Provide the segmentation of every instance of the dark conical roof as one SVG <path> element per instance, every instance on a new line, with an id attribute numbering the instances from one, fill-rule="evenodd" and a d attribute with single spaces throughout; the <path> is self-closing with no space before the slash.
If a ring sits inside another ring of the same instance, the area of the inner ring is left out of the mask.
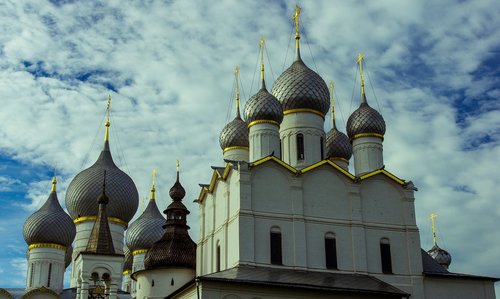
<path id="1" fill-rule="evenodd" d="M 324 80 L 315 72 L 306 66 L 298 54 L 292 65 L 281 74 L 275 82 L 271 92 L 282 104 L 283 111 L 298 109 L 311 109 L 319 112 L 325 115 L 328 111 L 330 104 L 329 93 L 328 88 Z"/>
<path id="2" fill-rule="evenodd" d="M 352 146 L 350 142 L 348 137 L 343 133 L 337 130 L 335 126 L 326 134 L 326 150 L 327 158 L 332 159 L 339 158 L 347 160 L 351 159 L 352 153 Z"/>
<path id="3" fill-rule="evenodd" d="M 385 134 L 386 128 L 385 122 L 381 114 L 377 111 L 368 105 L 365 95 L 362 95 L 362 100 L 361 104 L 358 109 L 353 112 L 350 116 L 347 123 L 347 134 L 351 139 L 360 134 L 377 134 L 382 136 Z"/>
<path id="4" fill-rule="evenodd" d="M 146 254 L 144 262 L 145 269 L 155 269 L 169 267 L 182 267 L 196 269 L 196 244 L 193 242 L 188 233 L 187 216 L 189 212 L 182 202 L 182 200 L 185 195 L 185 191 L 179 180 L 179 174 L 177 171 L 177 179 L 170 191 L 170 195 L 173 200 L 164 212 L 167 216 L 167 220 L 164 226 L 165 230 L 163 237 L 152 245 L 151 249 Z"/>
<path id="5" fill-rule="evenodd" d="M 156 203 L 156 200 L 151 199 L 143 213 L 133 222 L 130 225 L 126 232 L 126 241 L 128 248 L 132 251 L 143 249 L 150 249 L 152 245 L 162 237 L 164 230 L 162 229 L 165 219 L 160 212 Z"/>
<path id="6" fill-rule="evenodd" d="M 23 232 L 24 239 L 28 245 L 39 243 L 53 243 L 68 247 L 72 244 L 76 233 L 75 225 L 67 213 L 60 206 L 55 188 L 54 187 L 47 200 L 41 208 L 30 216 L 24 223 Z"/>
<path id="7" fill-rule="evenodd" d="M 238 115 L 230 122 L 225 126 L 221 132 L 219 139 L 221 149 L 225 150 L 225 149 L 236 146 L 247 147 L 249 146 L 249 141 L 248 136 L 249 132 L 248 128 L 247 123 L 242 120 L 238 111 Z"/>
<path id="8" fill-rule="evenodd" d="M 280 102 L 273 95 L 269 93 L 265 87 L 265 84 L 262 84 L 262 88 L 246 102 L 244 112 L 245 118 L 247 123 L 251 124 L 252 122 L 261 120 L 268 121 L 273 121 L 279 124 L 283 121 L 283 109 Z"/>
<path id="9" fill-rule="evenodd" d="M 105 141 L 104 147 L 98 159 L 93 165 L 76 175 L 68 187 L 66 195 L 66 206 L 70 215 L 74 219 L 84 216 L 96 216 L 98 212 L 98 207 L 95 202 L 101 191 L 103 177 L 101 176 L 105 170 L 108 176 L 107 183 L 107 195 L 110 201 L 107 207 L 107 212 L 108 216 L 120 219 L 128 223 L 133 217 L 138 207 L 138 193 L 135 185 L 131 178 L 117 167 L 114 162 L 109 147 L 109 141 Z"/>

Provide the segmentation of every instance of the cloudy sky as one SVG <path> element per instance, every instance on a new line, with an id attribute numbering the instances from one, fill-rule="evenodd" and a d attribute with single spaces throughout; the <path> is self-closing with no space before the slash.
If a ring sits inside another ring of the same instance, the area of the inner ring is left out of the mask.
<path id="1" fill-rule="evenodd" d="M 293 57 L 292 19 L 295 1 L 128 1 L 109 1 L 105 4 L 91 1 L 25 1 L 3 0 L 0 4 L 0 219 L 0 280 L 3 287 L 24 287 L 26 245 L 22 237 L 23 221 L 44 202 L 50 190 L 50 180 L 54 173 L 59 177 L 58 194 L 63 206 L 66 187 L 76 174 L 93 163 L 102 147 L 107 95 L 111 94 L 111 145 L 115 162 L 134 179 L 140 194 L 142 210 L 149 193 L 152 169 L 157 168 L 157 195 L 162 209 L 169 200 L 168 190 L 174 182 L 176 158 L 181 160 L 181 179 L 187 191 L 186 202 L 192 213 L 189 219 L 193 240 L 198 238 L 197 208 L 191 201 L 199 195 L 198 183 L 207 183 L 211 176 L 211 165 L 224 165 L 217 137 L 228 119 L 233 117 L 234 67 L 239 64 L 243 104 L 257 89 L 259 39 L 262 34 L 266 39 L 266 75 L 269 88 L 283 70 L 290 65 Z M 436 212 L 439 243 L 453 255 L 452 271 L 500 277 L 500 234 L 497 227 L 500 216 L 500 168 L 498 162 L 500 155 L 500 33 L 499 4 L 497 0 L 454 1 L 413 0 L 343 1 L 302 1 L 302 58 L 328 82 L 335 80 L 338 125 L 343 131 L 348 116 L 360 102 L 355 60 L 358 52 L 364 52 L 368 101 L 383 114 L 387 124 L 384 152 L 386 168 L 403 179 L 412 180 L 419 189 L 415 203 L 423 248 L 428 249 L 432 246 L 429 213 Z M 325 131 L 332 127 L 326 120 Z"/>

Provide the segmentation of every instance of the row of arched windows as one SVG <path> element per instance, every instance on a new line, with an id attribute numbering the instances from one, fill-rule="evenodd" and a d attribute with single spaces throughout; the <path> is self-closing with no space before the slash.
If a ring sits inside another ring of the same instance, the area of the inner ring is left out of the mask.
<path id="1" fill-rule="evenodd" d="M 282 258 L 283 253 L 282 246 L 282 235 L 279 227 L 272 227 L 270 233 L 270 263 L 276 265 L 283 265 Z M 325 258 L 325 267 L 328 269 L 338 269 L 337 250 L 335 234 L 329 232 L 325 234 L 324 242 Z M 383 237 L 380 241 L 380 256 L 382 273 L 387 274 L 392 274 L 392 265 L 390 244 L 389 239 Z"/>

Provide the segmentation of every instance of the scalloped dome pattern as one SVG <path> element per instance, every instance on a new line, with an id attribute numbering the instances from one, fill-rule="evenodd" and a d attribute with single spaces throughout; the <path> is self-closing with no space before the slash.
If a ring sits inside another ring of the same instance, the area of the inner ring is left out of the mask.
<path id="1" fill-rule="evenodd" d="M 164 231 L 162 227 L 166 220 L 165 219 L 160 212 L 158 208 L 155 200 L 150 200 L 144 212 L 132 223 L 129 226 L 126 233 L 126 240 L 127 246 L 131 252 L 142 249 L 150 249 L 154 243 L 160 239 L 163 235 Z"/>
<path id="2" fill-rule="evenodd" d="M 244 110 L 244 114 L 247 124 L 257 120 L 263 120 L 274 121 L 280 124 L 283 119 L 283 109 L 281 103 L 271 94 L 264 88 L 262 88 L 246 102 Z"/>
<path id="3" fill-rule="evenodd" d="M 312 109 L 321 112 L 324 116 L 328 111 L 330 106 L 329 91 L 327 86 L 323 79 L 315 72 L 310 69 L 300 59 L 295 61 L 292 65 L 279 76 L 272 89 L 272 94 L 281 102 L 283 110 L 284 111 L 295 109 Z"/>
<path id="4" fill-rule="evenodd" d="M 352 157 L 352 146 L 348 137 L 343 133 L 339 131 L 335 128 L 332 128 L 326 135 L 326 150 L 327 158 L 340 158 L 348 160 Z"/>
<path id="5" fill-rule="evenodd" d="M 249 145 L 249 138 L 248 140 L 249 131 L 247 123 L 242 120 L 238 114 L 234 120 L 228 123 L 223 129 L 220 135 L 219 139 L 220 145 L 223 150 L 229 147 L 237 146 L 248 147 Z"/>
<path id="6" fill-rule="evenodd" d="M 97 199 L 101 195 L 104 172 L 106 169 L 106 194 L 109 199 L 106 209 L 109 217 L 114 217 L 122 220 L 128 223 L 133 217 L 137 210 L 139 201 L 136 187 L 132 179 L 124 172 L 119 169 L 114 163 L 109 149 L 104 149 L 95 163 L 75 176 L 68 187 L 66 194 L 66 206 L 70 215 L 74 219 L 84 216 L 96 216 L 98 211 Z"/>
<path id="7" fill-rule="evenodd" d="M 76 229 L 74 224 L 69 215 L 63 210 L 58 201 L 57 193 L 53 190 L 50 194 L 47 200 L 41 208 L 30 216 L 25 222 L 23 228 L 23 235 L 25 240 L 28 245 L 39 243 L 53 243 L 62 245 L 66 247 L 71 246 L 76 234 Z"/>
<path id="8" fill-rule="evenodd" d="M 386 130 L 385 122 L 381 114 L 377 111 L 371 107 L 365 102 L 363 102 L 358 109 L 353 112 L 350 116 L 347 123 L 347 132 L 349 137 L 352 138 L 356 135 L 361 134 L 377 134 L 384 135 Z"/>

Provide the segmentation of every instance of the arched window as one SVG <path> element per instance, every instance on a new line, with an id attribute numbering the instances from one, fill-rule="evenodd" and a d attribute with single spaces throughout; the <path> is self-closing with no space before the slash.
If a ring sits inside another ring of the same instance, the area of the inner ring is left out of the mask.
<path id="1" fill-rule="evenodd" d="M 152 283 L 152 287 L 156 286 L 155 285 L 155 282 L 153 278 Z"/>
<path id="2" fill-rule="evenodd" d="M 325 241 L 324 239 L 325 247 L 325 260 L 326 268 L 329 269 L 338 269 L 337 259 L 336 240 L 335 235 L 330 232 L 325 234 Z"/>
<path id="3" fill-rule="evenodd" d="M 323 137 L 320 137 L 320 156 L 322 161 L 324 158 L 324 141 Z"/>
<path id="4" fill-rule="evenodd" d="M 297 160 L 304 160 L 304 138 L 303 134 L 297 134 L 296 138 L 297 148 Z"/>
<path id="5" fill-rule="evenodd" d="M 48 275 L 47 284 L 48 289 L 50 286 L 51 280 L 52 264 L 53 263 L 49 263 Z"/>
<path id="6" fill-rule="evenodd" d="M 217 241 L 216 250 L 216 270 L 218 273 L 221 269 L 221 254 L 220 243 L 221 242 Z"/>
<path id="7" fill-rule="evenodd" d="M 392 269 L 391 252 L 389 239 L 383 237 L 380 241 L 380 251 L 381 257 L 382 273 L 389 274 L 393 274 Z"/>
<path id="8" fill-rule="evenodd" d="M 271 228 L 270 237 L 270 248 L 271 260 L 271 264 L 282 265 L 282 240 L 281 231 L 279 227 L 273 227 Z"/>

